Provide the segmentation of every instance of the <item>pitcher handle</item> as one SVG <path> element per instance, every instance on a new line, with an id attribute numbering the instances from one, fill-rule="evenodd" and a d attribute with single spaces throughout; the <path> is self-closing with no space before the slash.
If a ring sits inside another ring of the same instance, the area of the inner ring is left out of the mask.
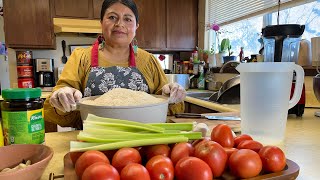
<path id="1" fill-rule="evenodd" d="M 299 101 L 300 100 L 303 87 L 304 79 L 304 70 L 301 66 L 294 64 L 293 68 L 296 73 L 296 81 L 293 95 L 289 102 L 289 109 L 295 106 Z"/>

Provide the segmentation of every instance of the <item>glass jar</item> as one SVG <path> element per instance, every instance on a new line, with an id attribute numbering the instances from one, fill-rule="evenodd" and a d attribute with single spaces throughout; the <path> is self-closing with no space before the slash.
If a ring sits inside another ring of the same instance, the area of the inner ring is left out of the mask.
<path id="1" fill-rule="evenodd" d="M 45 131 L 43 111 L 43 100 L 39 97 L 41 97 L 41 88 L 14 88 L 12 89 L 6 89 L 2 91 L 2 96 L 4 100 L 1 104 L 1 109 L 3 125 L 4 143 L 5 145 L 16 144 L 43 144 L 45 140 Z"/>

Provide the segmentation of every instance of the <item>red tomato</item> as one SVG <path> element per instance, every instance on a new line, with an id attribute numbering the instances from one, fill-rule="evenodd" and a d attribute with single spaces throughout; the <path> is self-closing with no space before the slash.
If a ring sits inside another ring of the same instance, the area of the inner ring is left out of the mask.
<path id="1" fill-rule="evenodd" d="M 201 139 L 199 139 L 192 142 L 192 146 L 195 147 L 200 143 L 208 141 L 212 140 L 211 139 L 210 137 L 204 137 Z"/>
<path id="2" fill-rule="evenodd" d="M 240 149 L 232 154 L 229 159 L 229 167 L 232 173 L 233 174 L 238 177 L 243 178 L 250 178 L 256 176 L 261 172 L 262 168 L 262 163 L 258 153 L 252 150 L 248 149 Z"/>
<path id="3" fill-rule="evenodd" d="M 181 159 L 177 162 L 177 163 L 175 167 L 175 176 L 176 180 L 212 180 L 213 177 L 212 174 L 211 170 L 207 163 L 200 159 L 195 157 L 186 157 Z"/>
<path id="4" fill-rule="evenodd" d="M 112 166 L 113 166 L 119 171 L 117 172 L 121 172 L 121 171 L 127 164 L 132 163 L 136 163 L 140 164 L 141 162 L 141 157 L 138 150 L 134 148 L 121 148 L 115 153 L 112 159 Z"/>
<path id="5" fill-rule="evenodd" d="M 194 152 L 194 148 L 190 143 L 184 142 L 180 142 L 182 143 L 177 143 L 173 148 L 171 152 L 171 160 L 174 165 L 181 159 L 184 157 L 193 156 Z"/>
<path id="6" fill-rule="evenodd" d="M 234 147 L 237 147 L 239 143 L 245 140 L 253 140 L 251 136 L 246 134 L 242 134 L 234 138 Z"/>
<path id="7" fill-rule="evenodd" d="M 230 148 L 234 146 L 234 139 L 233 134 L 231 129 L 228 125 L 224 124 L 220 124 L 216 126 L 212 129 L 211 136 L 211 140 L 214 141 L 215 141 L 221 145 L 221 146 L 226 147 L 230 147 Z"/>
<path id="8" fill-rule="evenodd" d="M 78 177 L 82 177 L 82 175 L 85 169 L 91 165 L 97 162 L 104 162 L 110 164 L 109 160 L 108 159 L 102 152 L 94 150 L 90 150 L 85 152 L 77 159 L 75 166 L 76 175 L 77 173 Z"/>
<path id="9" fill-rule="evenodd" d="M 162 155 L 158 155 L 153 157 L 147 162 L 146 167 L 147 171 L 148 170 L 150 177 L 153 180 L 173 180 L 174 178 L 174 167 L 172 162 L 169 158 Z"/>
<path id="10" fill-rule="evenodd" d="M 259 151 L 263 146 L 260 142 L 252 140 L 245 140 L 241 142 L 240 143 L 237 147 L 237 149 L 250 149 L 258 153 Z"/>
<path id="11" fill-rule="evenodd" d="M 149 174 L 147 170 L 143 165 L 136 163 L 131 163 L 127 165 L 121 170 L 120 176 L 121 180 L 150 180 L 150 178 Z"/>
<path id="12" fill-rule="evenodd" d="M 233 153 L 239 150 L 236 148 L 224 148 L 224 149 L 227 154 L 228 158 L 228 160 L 232 153 Z"/>
<path id="13" fill-rule="evenodd" d="M 144 152 L 146 155 L 148 160 L 157 155 L 162 155 L 168 157 L 170 157 L 170 147 L 168 145 L 164 144 L 161 144 L 157 145 L 153 145 L 145 147 L 145 151 Z"/>
<path id="14" fill-rule="evenodd" d="M 83 153 L 84 152 L 70 152 L 70 158 L 74 165 L 75 165 L 75 164 L 78 159 Z"/>
<path id="15" fill-rule="evenodd" d="M 284 153 L 279 147 L 273 146 L 266 146 L 260 149 L 259 154 L 261 158 L 263 166 L 263 169 L 268 172 L 277 172 L 281 171 L 285 168 L 286 164 L 286 158 Z"/>
<path id="16" fill-rule="evenodd" d="M 228 157 L 227 154 L 221 145 L 216 142 L 212 141 L 209 141 L 209 142 L 199 145 L 195 150 L 195 157 L 202 159 L 202 160 L 208 164 L 211 169 L 212 173 L 212 175 L 214 178 L 222 175 L 227 164 Z"/>
<path id="17" fill-rule="evenodd" d="M 114 167 L 107 163 L 103 162 L 98 162 L 91 165 L 88 168 L 87 167 L 83 173 L 81 180 L 100 180 L 104 179 L 113 180 L 120 180 L 120 176 L 118 172 Z"/>

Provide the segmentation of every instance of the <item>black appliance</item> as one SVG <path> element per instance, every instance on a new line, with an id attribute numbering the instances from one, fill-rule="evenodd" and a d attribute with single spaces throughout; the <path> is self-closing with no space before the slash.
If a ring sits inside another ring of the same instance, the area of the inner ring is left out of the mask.
<path id="1" fill-rule="evenodd" d="M 35 86 L 38 87 L 53 87 L 55 86 L 54 67 L 54 59 L 34 59 L 34 68 Z"/>

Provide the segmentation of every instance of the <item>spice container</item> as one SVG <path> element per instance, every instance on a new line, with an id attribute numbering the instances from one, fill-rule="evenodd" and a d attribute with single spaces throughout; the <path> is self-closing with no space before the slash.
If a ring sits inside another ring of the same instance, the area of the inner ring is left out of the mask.
<path id="1" fill-rule="evenodd" d="M 41 88 L 16 88 L 14 89 L 6 89 L 2 91 L 2 96 L 4 100 L 1 104 L 2 121 L 3 125 L 4 143 L 5 145 L 16 144 L 43 144 L 45 139 L 45 130 L 43 114 L 43 100 L 40 98 L 41 94 Z"/>
<path id="2" fill-rule="evenodd" d="M 183 74 L 188 74 L 189 72 L 189 61 L 183 61 Z"/>

